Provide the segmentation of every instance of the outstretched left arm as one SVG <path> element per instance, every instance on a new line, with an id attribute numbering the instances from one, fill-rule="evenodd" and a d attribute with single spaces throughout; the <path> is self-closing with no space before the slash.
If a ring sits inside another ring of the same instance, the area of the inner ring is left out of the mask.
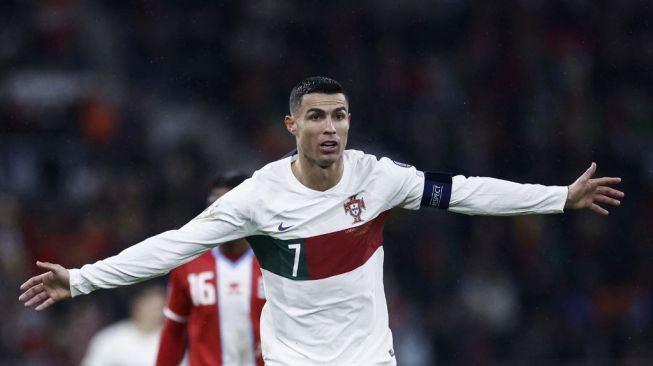
<path id="1" fill-rule="evenodd" d="M 576 209 L 588 208 L 602 215 L 607 215 L 610 213 L 604 208 L 598 205 L 599 203 L 608 204 L 613 206 L 617 206 L 621 203 L 620 199 L 624 197 L 624 192 L 623 192 L 608 186 L 617 184 L 621 182 L 621 178 L 617 177 L 610 177 L 592 178 L 597 168 L 596 163 L 593 162 L 587 171 L 584 172 L 575 182 L 568 186 L 568 193 L 565 208 Z"/>

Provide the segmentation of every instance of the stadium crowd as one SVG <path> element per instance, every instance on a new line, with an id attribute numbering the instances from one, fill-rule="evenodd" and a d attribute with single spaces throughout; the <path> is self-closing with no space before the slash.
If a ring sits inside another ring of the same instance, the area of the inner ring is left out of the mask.
<path id="1" fill-rule="evenodd" d="M 595 160 L 601 174 L 623 177 L 624 203 L 607 217 L 578 212 L 553 217 L 473 218 L 441 212 L 396 212 L 386 232 L 386 290 L 399 365 L 503 365 L 652 364 L 653 358 L 653 168 L 653 6 L 650 1 L 535 0 L 490 2 L 466 0 L 325 2 L 227 1 L 9 1 L 0 2 L 0 276 L 0 363 L 4 365 L 78 365 L 94 332 L 126 315 L 129 289 L 98 293 L 39 312 L 25 311 L 17 300 L 19 282 L 36 271 L 36 258 L 74 267 L 117 252 L 153 234 L 182 225 L 203 210 L 204 194 L 213 175 L 234 168 L 249 171 L 290 151 L 295 142 L 282 125 L 289 89 L 306 75 L 328 75 L 341 81 L 351 97 L 353 147 L 427 169 L 472 175 L 488 175 L 521 182 L 564 184 Z"/>

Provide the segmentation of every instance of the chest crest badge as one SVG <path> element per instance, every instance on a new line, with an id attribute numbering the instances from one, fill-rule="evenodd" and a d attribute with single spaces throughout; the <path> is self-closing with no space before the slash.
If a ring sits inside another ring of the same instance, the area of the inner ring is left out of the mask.
<path id="1" fill-rule="evenodd" d="M 365 204 L 363 198 L 357 198 L 356 195 L 352 195 L 344 205 L 345 214 L 350 214 L 354 219 L 353 224 L 355 224 L 364 221 L 361 217 L 362 212 L 365 208 Z"/>

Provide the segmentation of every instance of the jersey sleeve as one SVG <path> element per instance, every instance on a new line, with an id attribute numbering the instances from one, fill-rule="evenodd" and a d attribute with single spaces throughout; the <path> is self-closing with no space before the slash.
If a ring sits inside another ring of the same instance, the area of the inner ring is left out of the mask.
<path id="1" fill-rule="evenodd" d="M 567 186 L 547 186 L 536 184 L 522 184 L 509 181 L 485 177 L 465 177 L 461 175 L 452 177 L 452 190 L 448 209 L 453 212 L 471 215 L 493 215 L 497 216 L 537 214 L 563 213 L 568 191 Z"/>
<path id="2" fill-rule="evenodd" d="M 187 341 L 187 336 L 185 324 L 181 324 L 167 319 L 164 323 L 161 333 L 158 351 L 155 366 L 179 366 L 183 359 Z"/>
<path id="3" fill-rule="evenodd" d="M 164 314 L 166 318 L 178 323 L 186 323 L 187 320 L 192 308 L 192 302 L 189 291 L 187 279 L 185 277 L 186 272 L 181 269 L 184 267 L 179 267 L 171 271 L 168 286 L 168 297 L 166 306 L 164 309 Z"/>
<path id="4" fill-rule="evenodd" d="M 379 160 L 380 176 L 375 176 L 374 179 L 378 179 L 378 183 L 387 188 L 382 191 L 384 191 L 389 208 L 397 207 L 415 210 L 419 208 L 423 192 L 424 180 L 424 173 L 409 165 L 395 162 L 388 158 L 384 157 Z"/>
<path id="5" fill-rule="evenodd" d="M 252 235 L 257 231 L 257 226 L 253 208 L 255 204 L 255 186 L 251 178 L 224 195 L 194 219 L 179 229 L 167 231 L 147 239 L 124 250 L 117 255 L 70 271 L 70 289 L 73 297 L 102 288 L 111 288 L 132 284 L 165 274 L 173 268 L 189 261 L 215 246 L 219 244 Z"/>

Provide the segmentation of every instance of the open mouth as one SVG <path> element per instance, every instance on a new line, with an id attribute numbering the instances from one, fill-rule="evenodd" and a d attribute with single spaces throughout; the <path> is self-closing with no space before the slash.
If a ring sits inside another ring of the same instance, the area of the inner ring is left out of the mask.
<path id="1" fill-rule="evenodd" d="M 338 147 L 338 143 L 335 141 L 326 141 L 320 144 L 320 150 L 323 152 L 332 152 L 336 151 Z"/>

